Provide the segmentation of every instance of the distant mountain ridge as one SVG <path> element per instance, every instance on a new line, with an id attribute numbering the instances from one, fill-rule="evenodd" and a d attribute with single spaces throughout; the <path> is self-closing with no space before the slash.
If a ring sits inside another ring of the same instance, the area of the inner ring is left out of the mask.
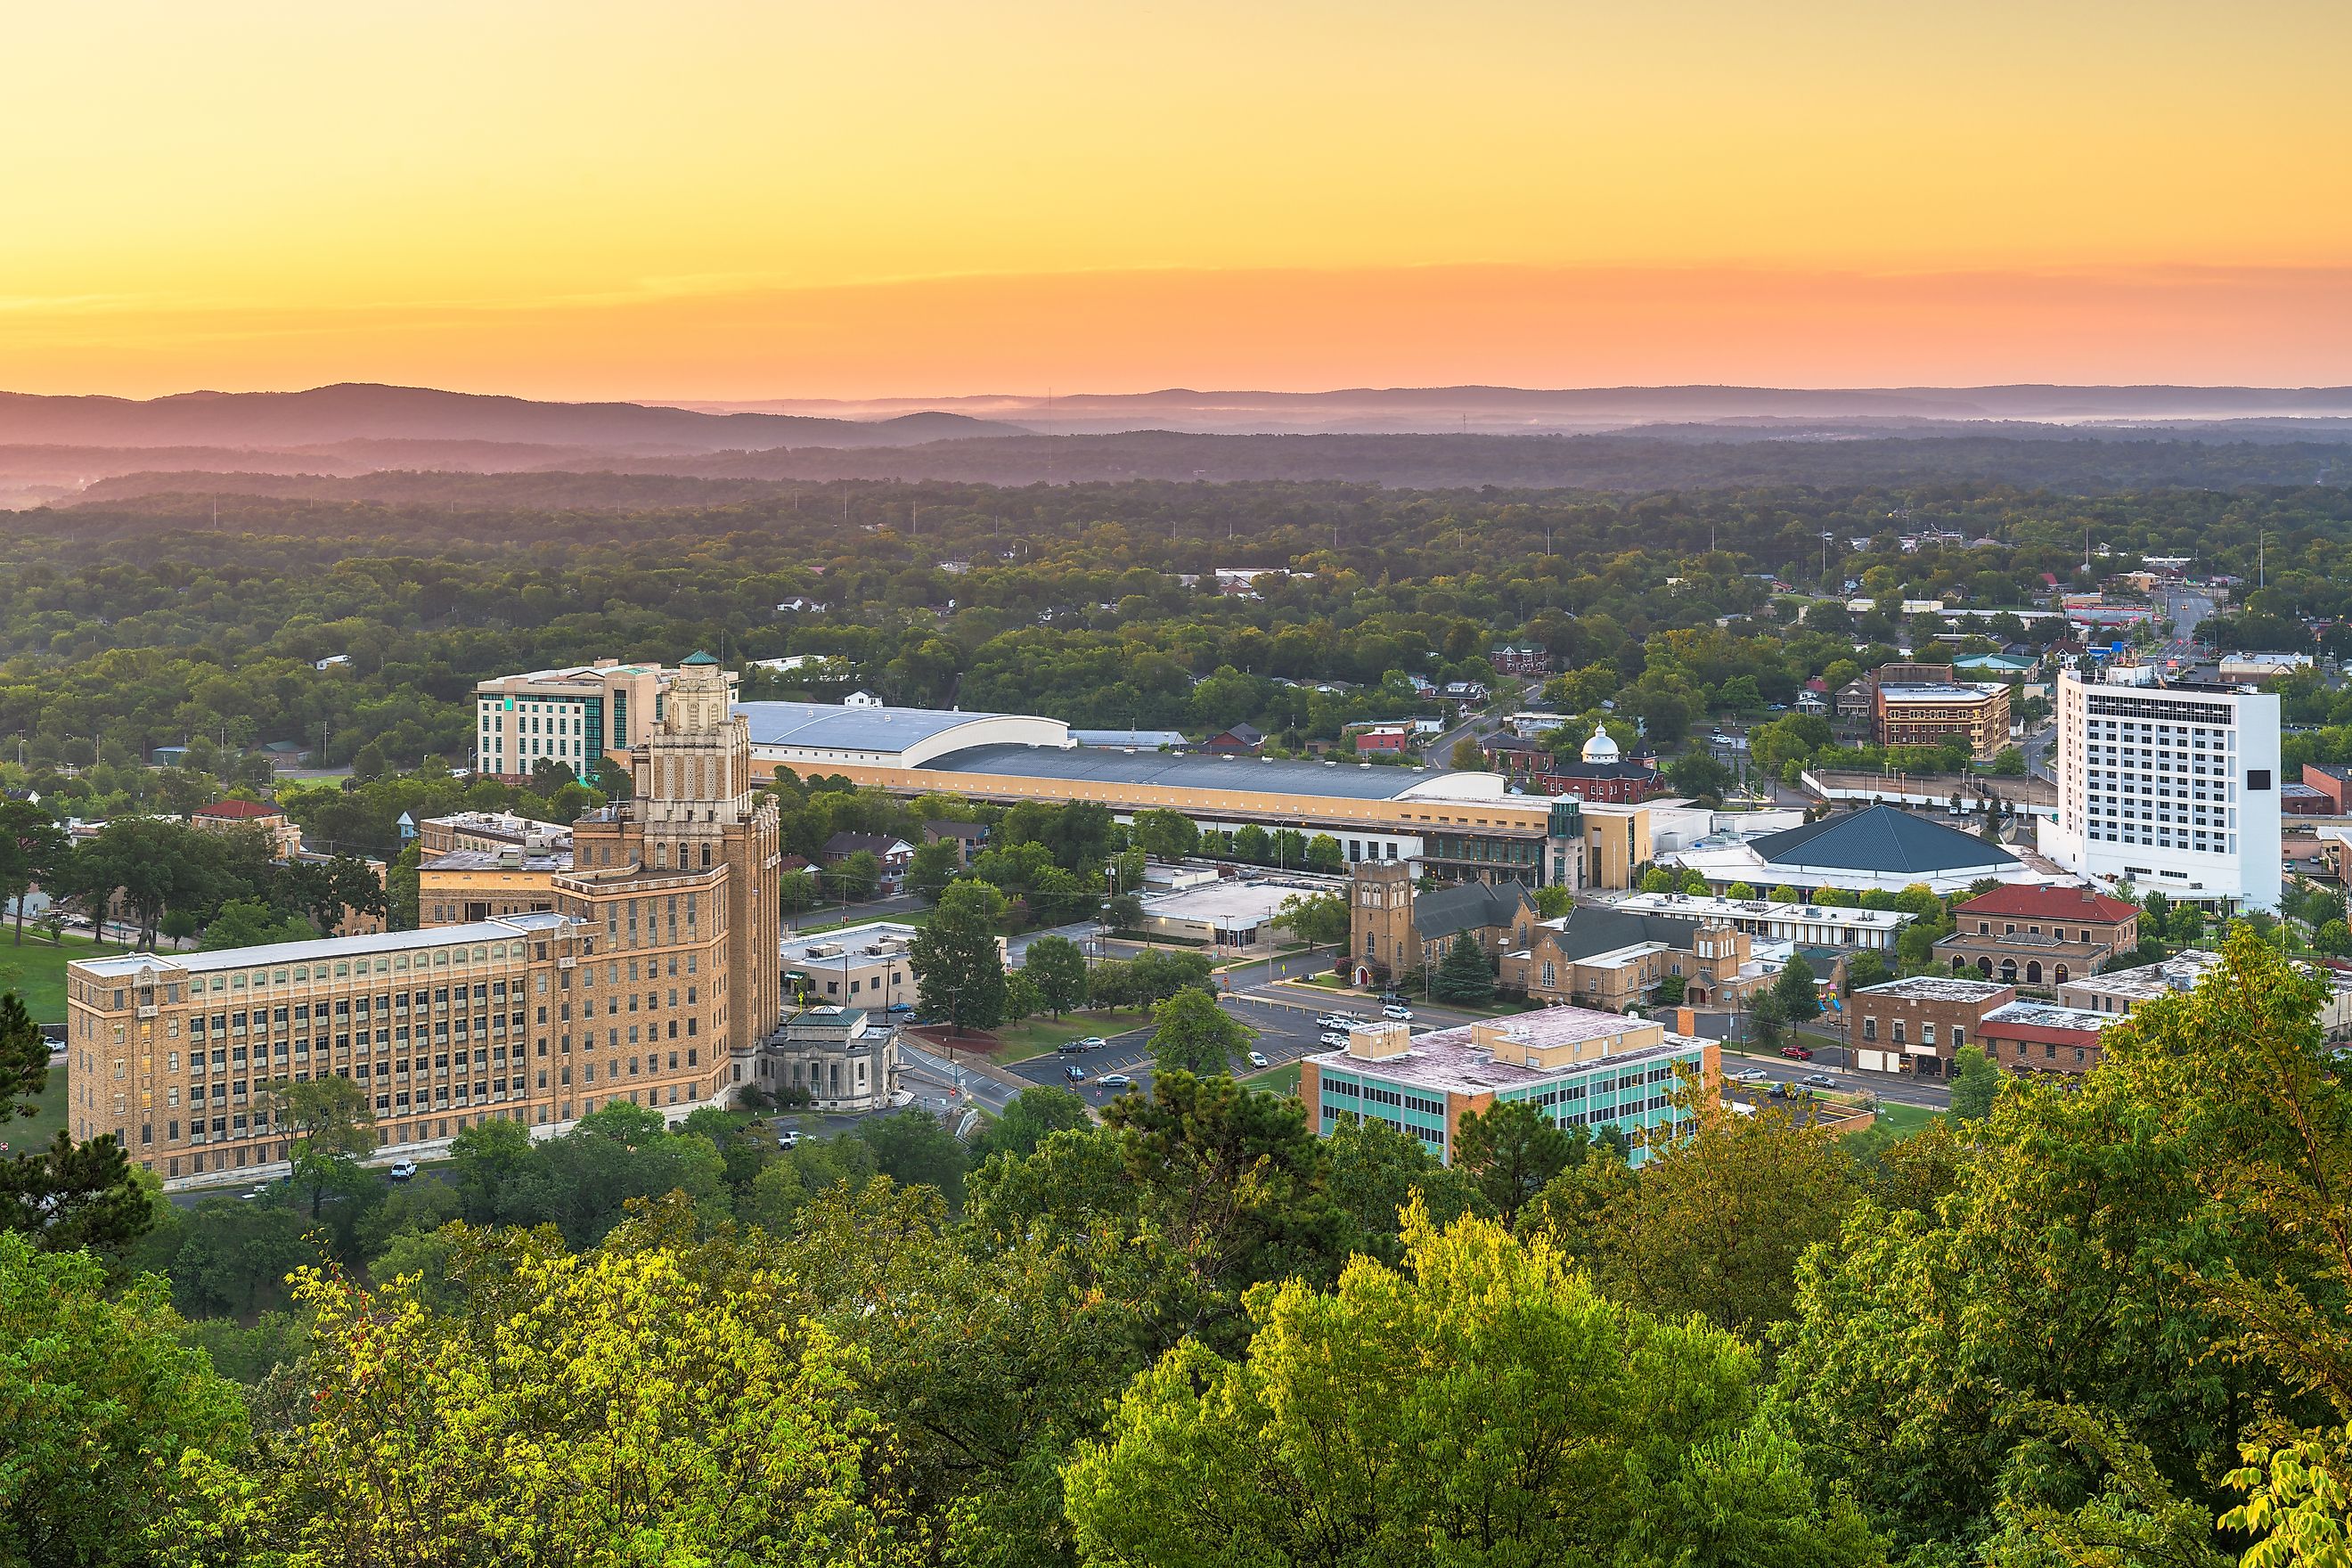
<path id="1" fill-rule="evenodd" d="M 816 446 L 845 447 L 906 445 L 936 439 L 1025 434 L 1022 427 L 958 413 L 918 410 L 863 420 L 752 411 L 716 412 L 623 402 L 562 403 L 370 384 L 342 384 L 289 393 L 184 393 L 147 400 L 0 393 L 0 444 L 131 447 L 194 446 L 265 448 L 373 440 L 499 442 L 609 450 L 649 455 Z"/>
<path id="2" fill-rule="evenodd" d="M 1663 423 L 1728 423 L 1832 420 L 1895 427 L 1915 422 L 2032 421 L 2058 424 L 2352 415 L 2352 387 L 2276 388 L 2017 384 L 1982 386 L 1821 389 L 1694 385 L 1537 389 L 1474 384 L 1418 388 L 1352 388 L 1305 393 L 1173 388 L 1138 394 L 1009 395 L 929 398 L 919 405 L 1005 420 L 1053 433 L 1117 433 L 1149 427 L 1202 433 L 1588 433 Z M 705 412 L 765 412 L 812 416 L 877 416 L 915 405 L 913 400 L 776 400 L 681 403 Z"/>

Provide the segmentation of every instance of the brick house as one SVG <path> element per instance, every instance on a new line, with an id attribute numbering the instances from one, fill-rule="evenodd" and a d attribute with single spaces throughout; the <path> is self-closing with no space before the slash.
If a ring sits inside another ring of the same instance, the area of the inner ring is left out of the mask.
<path id="1" fill-rule="evenodd" d="M 1973 971 L 1979 980 L 2053 987 L 2092 973 L 2119 954 L 2129 954 L 2138 948 L 2139 907 L 2084 887 L 2011 883 L 1957 905 L 1954 911 L 1956 931 L 1935 943 L 1936 955 L 1957 975 Z"/>
<path id="2" fill-rule="evenodd" d="M 1913 977 L 1855 990 L 1847 1000 L 1855 1065 L 1865 1070 L 1906 1073 L 1936 1079 L 1949 1077 L 1951 1060 L 1958 1048 L 1979 1041 L 1987 1014 L 2017 999 L 2014 986 L 1988 982 L 1935 977 Z"/>
<path id="3" fill-rule="evenodd" d="M 1672 977 L 1684 981 L 1684 1002 L 1695 1006 L 1737 1007 L 1771 978 L 1751 954 L 1750 938 L 1727 922 L 1699 921 L 1630 910 L 1597 904 L 1579 904 L 1559 918 L 1537 923 L 1501 961 L 1500 984 L 1534 1000 L 1618 1011 L 1656 999 L 1657 990 Z"/>
<path id="4" fill-rule="evenodd" d="M 1992 1010 L 1985 1016 L 1977 1042 L 1996 1064 L 2011 1072 L 2053 1072 L 2077 1076 L 2100 1061 L 2100 1031 L 2115 1018 L 2096 1011 L 2021 1000 Z"/>

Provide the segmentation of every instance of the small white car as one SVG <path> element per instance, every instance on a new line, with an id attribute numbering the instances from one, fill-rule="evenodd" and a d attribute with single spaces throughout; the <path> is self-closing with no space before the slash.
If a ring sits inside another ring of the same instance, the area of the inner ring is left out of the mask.
<path id="1" fill-rule="evenodd" d="M 1319 1042 L 1327 1047 L 1344 1047 L 1348 1045 L 1349 1037 L 1346 1032 L 1338 1030 L 1328 1030 L 1319 1035 Z"/>
<path id="2" fill-rule="evenodd" d="M 1383 1016 L 1386 1019 L 1397 1021 L 1411 1021 L 1413 1016 L 1409 1007 L 1396 1004 L 1390 1004 L 1383 1008 Z"/>
<path id="3" fill-rule="evenodd" d="M 1745 1068 L 1727 1073 L 1724 1076 L 1729 1081 L 1748 1083 L 1766 1081 L 1769 1075 L 1760 1068 Z"/>
<path id="4" fill-rule="evenodd" d="M 1105 1048 L 1108 1043 L 1104 1037 L 1085 1037 L 1076 1042 L 1081 1051 L 1090 1051 Z"/>
<path id="5" fill-rule="evenodd" d="M 1246 1060 L 1251 1068 L 1263 1069 L 1270 1065 L 1267 1058 L 1260 1051 L 1253 1049 L 1246 1053 Z"/>
<path id="6" fill-rule="evenodd" d="M 1132 1087 L 1133 1080 L 1129 1074 L 1122 1072 L 1115 1072 L 1104 1076 L 1098 1081 L 1100 1088 L 1114 1090 L 1124 1090 Z"/>
<path id="7" fill-rule="evenodd" d="M 415 1178 L 419 1167 L 414 1159 L 404 1157 L 395 1161 L 388 1167 L 387 1173 L 391 1180 L 404 1182 Z"/>
<path id="8" fill-rule="evenodd" d="M 796 1148 L 801 1140 L 802 1134 L 796 1130 L 788 1129 L 779 1132 L 776 1139 L 778 1150 L 788 1151 Z"/>

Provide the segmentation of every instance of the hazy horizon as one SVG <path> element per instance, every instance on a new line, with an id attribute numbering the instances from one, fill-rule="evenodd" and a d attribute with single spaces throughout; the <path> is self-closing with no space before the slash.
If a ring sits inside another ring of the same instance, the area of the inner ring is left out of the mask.
<path id="1" fill-rule="evenodd" d="M 200 11 L 135 3 L 27 13 L 11 32 L 17 75 L 0 111 L 12 150 L 0 377 L 22 391 L 135 395 L 371 381 L 567 399 L 728 400 L 1229 386 L 1744 384 L 1827 387 L 2029 383 L 2326 384 L 2352 375 L 2352 145 L 2336 73 L 2352 41 L 2352 7 L 2279 0 L 2231 8 L 2033 6 L 1861 11 L 1812 0 L 1763 13 L 1721 1 L 1617 11 L 1496 0 L 1431 16 L 1414 5 L 1265 7 L 1209 0 L 1177 16 L 1035 0 L 839 10 L 588 0 L 559 9 L 421 5 L 399 16 L 257 0 Z"/>

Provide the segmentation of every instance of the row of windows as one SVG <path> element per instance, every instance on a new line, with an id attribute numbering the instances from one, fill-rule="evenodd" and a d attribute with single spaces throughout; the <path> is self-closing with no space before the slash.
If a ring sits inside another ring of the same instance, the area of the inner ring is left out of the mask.
<path id="1" fill-rule="evenodd" d="M 352 977 L 409 972 L 417 969 L 527 959 L 534 944 L 539 960 L 547 958 L 547 943 L 517 942 L 436 949 L 428 953 L 397 953 L 319 963 L 191 977 L 185 984 L 188 996 Z M 165 1004 L 182 1001 L 182 984 L 175 978 L 158 976 Z M 105 987 L 87 985 L 80 999 L 92 1005 L 107 1005 Z M 119 985 L 111 988 L 110 1006 L 117 1010 L 128 1005 L 128 989 Z"/>

